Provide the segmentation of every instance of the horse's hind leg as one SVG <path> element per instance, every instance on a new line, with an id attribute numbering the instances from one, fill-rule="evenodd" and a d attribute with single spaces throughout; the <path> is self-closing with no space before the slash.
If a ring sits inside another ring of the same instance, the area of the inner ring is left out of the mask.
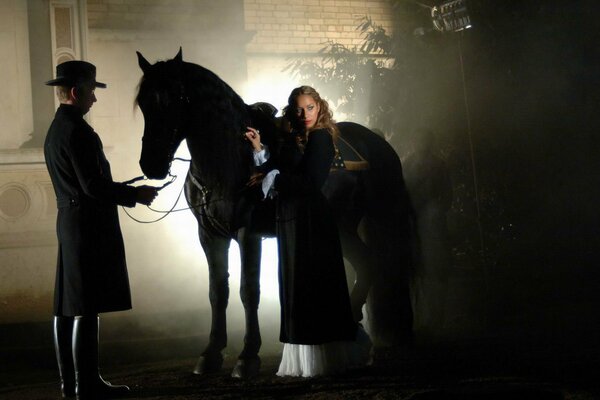
<path id="1" fill-rule="evenodd" d="M 362 309 L 367 299 L 373 280 L 372 275 L 375 270 L 375 266 L 373 263 L 375 259 L 371 251 L 360 238 L 356 230 L 340 229 L 340 236 L 344 258 L 346 258 L 352 265 L 356 274 L 356 278 L 350 293 L 350 299 L 352 311 L 355 321 L 360 322 L 363 318 Z"/>
<path id="2" fill-rule="evenodd" d="M 223 358 L 220 352 L 227 346 L 226 315 L 226 311 L 228 303 L 229 291 L 228 279 L 229 275 L 228 270 L 228 251 L 230 243 L 230 239 L 222 237 L 216 237 L 200 229 L 199 232 L 201 245 L 206 255 L 209 269 L 209 297 L 212 315 L 210 336 L 208 344 L 194 369 L 194 373 L 199 375 L 208 373 L 215 372 L 221 369 Z"/>
<path id="3" fill-rule="evenodd" d="M 258 316 L 258 309 L 260 298 L 260 270 L 261 248 L 261 236 L 249 233 L 247 229 L 243 228 L 238 231 L 237 239 L 240 248 L 241 268 L 240 296 L 244 307 L 246 326 L 244 341 L 244 348 L 232 373 L 232 376 L 238 378 L 250 378 L 258 375 L 260 367 L 260 359 L 258 355 L 261 345 L 261 340 Z"/>

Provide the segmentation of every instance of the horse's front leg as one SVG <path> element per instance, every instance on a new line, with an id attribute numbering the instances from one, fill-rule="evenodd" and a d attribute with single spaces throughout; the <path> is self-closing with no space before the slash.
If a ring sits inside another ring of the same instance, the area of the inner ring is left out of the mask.
<path id="1" fill-rule="evenodd" d="M 201 227 L 199 230 L 200 242 L 207 258 L 209 273 L 209 297 L 212 315 L 210 336 L 208 345 L 203 352 L 195 367 L 193 372 L 200 375 L 219 371 L 222 366 L 223 358 L 221 351 L 227 346 L 226 311 L 228 303 L 229 293 L 228 252 L 231 239 L 212 234 L 208 232 Z"/>
<path id="2" fill-rule="evenodd" d="M 240 295 L 244 308 L 246 325 L 244 341 L 244 348 L 238 358 L 238 361 L 231 375 L 237 378 L 250 378 L 254 377 L 258 374 L 260 367 L 260 359 L 258 355 L 261 345 L 261 340 L 258 316 L 258 308 L 260 300 L 260 271 L 261 249 L 261 237 L 256 234 L 250 233 L 247 228 L 242 228 L 238 231 L 237 239 L 240 249 L 241 269 Z"/>

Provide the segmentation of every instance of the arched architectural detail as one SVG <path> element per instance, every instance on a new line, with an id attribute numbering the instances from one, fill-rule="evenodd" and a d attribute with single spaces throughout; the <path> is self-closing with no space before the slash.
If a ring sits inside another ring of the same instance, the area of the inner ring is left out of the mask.
<path id="1" fill-rule="evenodd" d="M 15 220 L 20 218 L 27 214 L 31 207 L 31 196 L 29 195 L 27 187 L 17 182 L 10 182 L 0 188 L 0 218 L 7 220 Z"/>
<path id="2" fill-rule="evenodd" d="M 87 51 L 87 12 L 85 0 L 52 0 L 49 2 L 50 12 L 50 21 L 52 44 L 52 52 L 53 72 L 57 65 L 66 61 L 86 59 Z M 55 99 L 56 107 L 59 100 Z"/>

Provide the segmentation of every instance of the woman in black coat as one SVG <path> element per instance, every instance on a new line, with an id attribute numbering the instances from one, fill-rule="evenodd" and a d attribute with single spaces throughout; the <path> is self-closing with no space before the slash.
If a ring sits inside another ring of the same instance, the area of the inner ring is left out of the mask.
<path id="1" fill-rule="evenodd" d="M 358 333 L 361 337 L 360 345 L 356 342 L 358 327 L 352 316 L 339 237 L 333 213 L 321 190 L 328 176 L 336 151 L 334 143 L 338 133 L 327 104 L 312 87 L 302 86 L 292 91 L 283 115 L 291 124 L 292 130 L 281 146 L 273 155 L 270 163 L 272 171 L 263 171 L 262 185 L 265 195 L 276 197 L 276 234 L 278 243 L 281 316 L 280 340 L 284 343 L 283 357 L 277 375 L 282 376 L 313 376 L 340 372 L 349 367 L 366 363 L 371 345 L 363 330 Z M 263 148 L 257 131 L 250 127 L 247 135 L 258 155 L 268 150 Z"/>

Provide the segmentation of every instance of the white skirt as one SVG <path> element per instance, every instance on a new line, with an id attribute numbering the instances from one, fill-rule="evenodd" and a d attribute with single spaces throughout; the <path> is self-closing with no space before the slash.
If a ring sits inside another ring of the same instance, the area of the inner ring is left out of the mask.
<path id="1" fill-rule="evenodd" d="M 360 325 L 357 330 L 357 337 L 355 341 L 339 341 L 326 343 L 318 345 L 306 345 L 285 343 L 282 357 L 277 376 L 309 377 L 321 375 L 329 375 L 342 373 L 349 369 L 363 367 L 370 364 L 371 360 L 371 355 L 372 343 L 368 335 Z"/>

